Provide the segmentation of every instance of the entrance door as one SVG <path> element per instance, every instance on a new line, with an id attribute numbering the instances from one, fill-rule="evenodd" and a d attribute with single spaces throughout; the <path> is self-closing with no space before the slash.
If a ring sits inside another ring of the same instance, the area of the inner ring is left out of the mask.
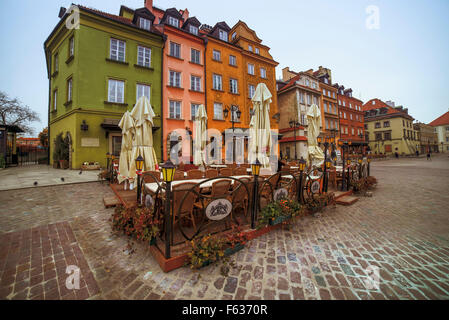
<path id="1" fill-rule="evenodd" d="M 110 139 L 109 152 L 117 158 L 120 157 L 121 147 L 122 142 L 122 138 L 121 134 L 110 134 Z"/>

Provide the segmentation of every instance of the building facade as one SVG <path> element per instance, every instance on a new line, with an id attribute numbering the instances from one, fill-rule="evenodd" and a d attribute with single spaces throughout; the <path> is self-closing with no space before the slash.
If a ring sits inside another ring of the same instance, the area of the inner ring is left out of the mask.
<path id="1" fill-rule="evenodd" d="M 444 114 L 430 123 L 429 125 L 433 127 L 434 131 L 437 135 L 438 139 L 439 152 L 449 152 L 449 111 Z"/>
<path id="2" fill-rule="evenodd" d="M 429 125 L 422 123 L 418 122 L 413 124 L 414 130 L 417 132 L 420 145 L 419 151 L 421 154 L 425 154 L 429 152 L 439 152 L 438 138 L 438 134 L 435 132 L 435 128 Z"/>
<path id="3" fill-rule="evenodd" d="M 49 129 L 50 163 L 53 163 L 53 142 L 57 134 L 62 132 L 69 140 L 71 145 L 70 149 L 69 162 L 71 168 L 80 168 L 84 162 L 99 162 L 102 167 L 106 166 L 106 152 L 119 156 L 121 147 L 121 134 L 118 123 L 125 111 L 132 109 L 138 98 L 143 95 L 148 97 L 156 115 L 154 122 L 154 146 L 158 159 L 161 160 L 161 137 L 162 131 L 161 88 L 163 35 L 153 27 L 154 15 L 146 8 L 132 10 L 122 6 L 119 16 L 79 6 L 79 28 L 66 28 L 71 15 L 63 9 L 60 13 L 60 21 L 44 43 L 49 81 Z"/>
<path id="4" fill-rule="evenodd" d="M 278 99 L 278 103 L 280 112 L 279 133 L 282 135 L 279 141 L 282 157 L 291 160 L 299 159 L 303 156 L 305 160 L 308 154 L 307 133 L 308 124 L 307 119 L 307 114 L 310 107 L 313 104 L 319 105 L 321 98 L 321 92 L 319 89 L 318 78 L 309 73 L 303 72 L 293 72 L 287 67 L 282 70 L 283 79 L 277 83 Z"/>
<path id="5" fill-rule="evenodd" d="M 420 143 L 418 139 L 418 135 L 413 126 L 414 118 L 408 114 L 408 109 L 405 109 L 401 106 L 395 107 L 394 102 L 388 101 L 388 104 L 378 99 L 371 99 L 363 105 L 366 140 L 369 144 L 370 151 L 375 154 L 384 154 L 391 155 L 397 153 L 400 155 L 413 155 L 416 151 L 420 149 Z"/>
<path id="6" fill-rule="evenodd" d="M 351 141 L 352 145 L 357 146 L 368 144 L 365 142 L 364 121 L 364 113 L 362 109 L 363 103 L 362 101 L 353 97 L 351 88 L 346 89 L 343 85 L 334 84 L 334 87 L 338 89 L 337 96 L 339 111 L 340 138 L 346 141 Z"/>

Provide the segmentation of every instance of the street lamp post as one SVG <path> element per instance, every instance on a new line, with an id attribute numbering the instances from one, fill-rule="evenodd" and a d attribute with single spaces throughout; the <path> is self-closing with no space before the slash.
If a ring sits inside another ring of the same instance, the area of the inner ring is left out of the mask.
<path id="1" fill-rule="evenodd" d="M 224 111 L 224 115 L 226 119 L 230 111 L 231 113 L 232 130 L 233 134 L 233 154 L 232 156 L 233 162 L 234 165 L 236 161 L 235 156 L 235 136 L 234 129 L 235 120 L 233 115 L 236 114 L 237 118 L 237 120 L 239 120 L 241 116 L 241 112 L 237 106 L 232 105 L 230 110 L 228 110 L 227 107 Z"/>
<path id="2" fill-rule="evenodd" d="M 297 149 L 296 132 L 296 127 L 297 127 L 301 124 L 296 120 L 290 120 L 289 122 L 290 128 L 293 128 L 294 130 L 294 138 L 295 154 L 295 158 L 293 159 L 297 160 Z"/>
<path id="3" fill-rule="evenodd" d="M 297 196 L 299 203 L 303 204 L 303 193 L 302 186 L 303 172 L 305 168 L 306 164 L 306 162 L 302 156 L 301 159 L 299 161 L 299 166 L 300 174 L 298 190 L 298 196 Z"/>
<path id="4" fill-rule="evenodd" d="M 346 180 L 345 177 L 345 164 L 346 164 L 345 160 L 345 156 L 346 142 L 344 142 L 341 140 L 339 140 L 339 143 L 338 143 L 342 150 L 342 182 L 341 191 L 344 191 L 345 187 Z"/>
<path id="5" fill-rule="evenodd" d="M 254 178 L 253 197 L 252 205 L 251 220 L 251 228 L 255 230 L 255 223 L 257 216 L 257 204 L 258 184 L 258 178 L 260 171 L 261 164 L 258 159 L 257 157 L 255 163 L 251 165 L 252 173 Z"/>
<path id="6" fill-rule="evenodd" d="M 160 168 L 162 169 L 163 179 L 166 184 L 166 193 L 165 210 L 164 214 L 165 226 L 165 258 L 168 259 L 170 258 L 170 250 L 171 228 L 171 211 L 170 213 L 171 207 L 171 184 L 173 180 L 176 169 L 173 163 L 169 160 Z"/>
<path id="7" fill-rule="evenodd" d="M 137 183 L 137 203 L 138 205 L 141 204 L 141 180 L 140 182 L 143 166 L 144 160 L 142 156 L 140 154 L 136 160 L 135 159 L 136 165 Z"/>

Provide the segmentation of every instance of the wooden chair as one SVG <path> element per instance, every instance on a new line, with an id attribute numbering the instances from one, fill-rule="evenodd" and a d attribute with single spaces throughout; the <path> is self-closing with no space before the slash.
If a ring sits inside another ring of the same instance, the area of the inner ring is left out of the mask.
<path id="1" fill-rule="evenodd" d="M 229 192 L 231 186 L 232 180 L 225 179 L 221 180 L 221 179 L 214 182 L 213 183 L 211 189 L 212 191 L 210 197 L 212 198 L 197 202 L 193 205 L 197 208 L 201 210 L 206 208 L 210 202 L 211 202 L 219 198 L 225 198 L 231 201 L 231 199 L 229 199 Z M 228 195 L 228 196 L 224 196 L 224 195 Z"/>
<path id="2" fill-rule="evenodd" d="M 284 172 L 290 172 L 290 165 L 285 165 L 281 167 L 281 171 Z"/>
<path id="3" fill-rule="evenodd" d="M 175 171 L 174 180 L 174 181 L 185 180 L 184 172 L 182 171 Z"/>
<path id="4" fill-rule="evenodd" d="M 173 186 L 173 226 L 183 218 L 188 218 L 191 222 L 196 232 L 196 226 L 195 219 L 193 211 L 196 198 L 196 194 L 189 191 L 197 184 L 190 182 L 185 182 Z M 187 195 L 181 206 L 181 202 L 187 192 Z M 199 192 L 199 187 L 193 189 L 194 191 Z M 173 232 L 171 241 L 173 242 Z"/>
<path id="5" fill-rule="evenodd" d="M 142 173 L 142 176 L 145 183 L 151 183 L 160 182 L 161 180 L 161 173 L 158 171 L 147 171 Z M 146 175 L 147 174 L 149 175 Z"/>
<path id="6" fill-rule="evenodd" d="M 232 168 L 222 168 L 221 170 L 220 168 L 219 175 L 220 176 L 232 176 Z"/>
<path id="7" fill-rule="evenodd" d="M 238 167 L 233 170 L 233 175 L 235 176 L 239 176 L 248 175 L 247 168 L 242 167 Z"/>
<path id="8" fill-rule="evenodd" d="M 244 215 L 246 218 L 247 214 L 247 210 L 250 197 L 252 190 L 252 185 L 250 182 L 250 178 L 242 178 L 241 177 L 240 182 L 234 181 L 232 199 L 233 212 L 238 208 L 242 208 L 244 212 Z M 248 189 L 247 190 L 243 184 L 243 183 L 247 185 Z"/>
<path id="9" fill-rule="evenodd" d="M 202 179 L 204 172 L 198 169 L 192 169 L 194 170 L 187 171 L 187 178 L 190 179 Z"/>
<path id="10" fill-rule="evenodd" d="M 206 169 L 205 176 L 207 179 L 212 178 L 218 177 L 218 170 L 214 169 L 208 169 L 207 171 Z"/>

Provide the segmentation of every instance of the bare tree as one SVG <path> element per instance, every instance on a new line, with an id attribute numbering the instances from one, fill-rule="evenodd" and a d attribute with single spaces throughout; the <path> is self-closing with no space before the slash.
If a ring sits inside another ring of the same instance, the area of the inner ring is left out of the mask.
<path id="1" fill-rule="evenodd" d="M 36 122 L 40 122 L 40 119 L 38 113 L 30 109 L 30 107 L 21 103 L 17 98 L 11 99 L 7 94 L 0 90 L 0 124 L 7 125 L 14 125 L 18 126 L 27 133 L 31 134 L 35 133 L 30 123 Z"/>

